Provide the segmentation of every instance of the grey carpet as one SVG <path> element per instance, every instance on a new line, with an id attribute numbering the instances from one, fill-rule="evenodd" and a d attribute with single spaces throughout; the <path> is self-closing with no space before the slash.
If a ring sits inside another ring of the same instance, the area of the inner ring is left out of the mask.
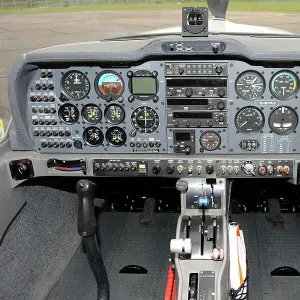
<path id="1" fill-rule="evenodd" d="M 300 273 L 300 215 L 283 215 L 284 219 L 284 225 L 274 225 L 270 222 L 266 220 L 266 216 L 262 214 L 255 214 L 251 215 L 233 215 L 233 220 L 239 222 L 245 233 L 246 246 L 248 251 L 249 277 L 249 300 L 291 300 L 300 299 L 300 277 L 272 277 L 270 274 L 274 269 L 283 266 L 288 266 L 296 268 Z"/>
<path id="2" fill-rule="evenodd" d="M 48 294 L 60 277 L 79 245 L 81 240 L 77 233 L 77 200 L 76 195 L 46 187 L 36 186 L 24 188 L 25 197 L 28 202 L 9 229 L 0 248 L 0 300 L 40 300 L 45 299 Z"/>
<path id="3" fill-rule="evenodd" d="M 111 300 L 152 300 L 163 299 L 165 288 L 168 266 L 169 247 L 170 239 L 175 237 L 178 214 L 172 214 L 164 213 L 154 214 L 154 222 L 148 225 L 143 225 L 139 223 L 139 213 L 102 213 L 100 218 L 101 246 L 102 255 L 107 269 L 110 284 Z M 80 246 L 57 285 L 50 293 L 48 300 L 93 300 L 97 299 L 96 290 L 96 283 L 86 257 Z M 148 275 L 119 274 L 119 270 L 125 266 L 132 264 L 136 264 L 148 269 Z"/>

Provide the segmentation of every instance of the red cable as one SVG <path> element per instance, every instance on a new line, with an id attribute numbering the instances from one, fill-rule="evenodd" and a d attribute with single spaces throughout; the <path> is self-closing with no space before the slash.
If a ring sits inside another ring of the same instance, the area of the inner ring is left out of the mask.
<path id="1" fill-rule="evenodd" d="M 173 286 L 171 300 L 175 300 L 176 298 L 176 278 L 174 273 L 174 275 Z"/>
<path id="2" fill-rule="evenodd" d="M 170 263 L 170 265 L 168 269 L 168 273 L 166 287 L 165 293 L 164 300 L 171 300 L 176 298 L 173 298 L 173 294 L 175 277 L 174 271 L 172 269 L 172 263 Z"/>

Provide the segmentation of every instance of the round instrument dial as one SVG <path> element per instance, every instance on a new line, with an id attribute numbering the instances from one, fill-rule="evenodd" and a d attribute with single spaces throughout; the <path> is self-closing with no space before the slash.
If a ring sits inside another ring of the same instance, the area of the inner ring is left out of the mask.
<path id="1" fill-rule="evenodd" d="M 105 110 L 105 117 L 108 122 L 114 125 L 116 125 L 122 123 L 125 118 L 125 112 L 123 108 L 119 105 L 112 104 L 108 106 L 107 107 Z"/>
<path id="2" fill-rule="evenodd" d="M 88 144 L 90 146 L 98 146 L 102 144 L 104 137 L 103 133 L 102 132 L 99 128 L 92 126 L 87 128 L 86 128 L 83 133 L 83 138 L 87 145 Z"/>
<path id="3" fill-rule="evenodd" d="M 247 71 L 243 73 L 237 78 L 235 85 L 236 92 L 240 98 L 241 98 L 245 100 L 252 100 L 260 98 L 263 94 L 265 90 L 265 81 L 263 77 L 263 76 L 256 72 L 252 71 Z"/>
<path id="4" fill-rule="evenodd" d="M 87 104 L 89 105 L 84 106 L 82 110 L 82 116 L 85 121 L 90 124 L 96 124 L 100 121 L 102 117 L 102 113 L 100 109 L 97 105 L 91 104 Z"/>
<path id="5" fill-rule="evenodd" d="M 124 83 L 122 77 L 117 73 L 113 71 L 103 71 L 96 77 L 95 82 L 95 89 L 97 93 L 99 96 L 107 101 L 115 100 L 122 96 L 124 89 Z"/>
<path id="6" fill-rule="evenodd" d="M 298 77 L 293 72 L 289 71 L 281 71 L 277 73 L 271 78 L 270 85 L 270 90 L 273 96 L 278 99 L 281 100 L 286 100 L 292 98 L 298 91 Z"/>
<path id="7" fill-rule="evenodd" d="M 200 143 L 201 147 L 208 151 L 213 151 L 219 148 L 219 147 L 221 143 L 221 139 L 220 135 L 216 132 L 212 131 L 205 131 L 207 132 L 203 132 L 200 137 Z"/>
<path id="8" fill-rule="evenodd" d="M 133 127 L 134 127 L 136 131 L 142 134 L 150 134 L 157 130 L 159 126 L 159 116 L 155 110 L 153 108 L 145 106 L 141 106 L 143 107 L 139 107 L 133 111 L 131 118 L 131 123 Z"/>
<path id="9" fill-rule="evenodd" d="M 296 112 L 291 108 L 286 106 L 281 106 L 272 111 L 269 117 L 269 125 L 272 131 L 277 134 L 280 135 L 285 135 L 289 134 L 294 131 L 298 124 L 298 116 Z"/>
<path id="10" fill-rule="evenodd" d="M 73 70 L 75 71 L 70 71 L 64 74 L 64 75 L 61 80 L 61 85 L 62 91 L 65 95 L 68 98 L 74 100 L 80 100 L 84 98 L 89 94 L 90 88 L 90 83 L 86 75 L 83 73 L 79 71 Z"/>
<path id="11" fill-rule="evenodd" d="M 119 147 L 125 144 L 127 139 L 127 136 L 125 132 L 122 128 L 115 126 L 110 128 L 109 128 L 106 133 L 106 139 L 110 145 L 117 147 Z"/>
<path id="12" fill-rule="evenodd" d="M 246 106 L 248 107 L 244 107 L 238 111 L 235 117 L 235 125 L 239 132 L 240 132 L 244 134 L 251 134 L 259 132 L 263 128 L 265 120 L 264 115 L 262 111 L 256 107 L 252 106 Z"/>
<path id="13" fill-rule="evenodd" d="M 79 111 L 75 105 L 68 103 L 61 106 L 60 107 L 58 113 L 60 119 L 65 123 L 71 125 L 71 124 L 75 124 L 79 119 Z"/>

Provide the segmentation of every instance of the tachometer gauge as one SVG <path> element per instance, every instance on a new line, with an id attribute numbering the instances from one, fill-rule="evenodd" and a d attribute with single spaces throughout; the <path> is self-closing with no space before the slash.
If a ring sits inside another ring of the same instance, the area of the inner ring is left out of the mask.
<path id="1" fill-rule="evenodd" d="M 102 113 L 100 109 L 97 105 L 91 104 L 87 104 L 89 105 L 84 106 L 82 110 L 82 116 L 85 121 L 90 124 L 96 124 L 100 121 L 102 117 Z"/>
<path id="2" fill-rule="evenodd" d="M 92 126 L 87 128 L 86 128 L 83 133 L 83 138 L 87 145 L 88 144 L 90 146 L 98 146 L 102 144 L 104 137 L 103 133 L 102 132 L 99 128 Z"/>
<path id="3" fill-rule="evenodd" d="M 155 110 L 153 108 L 145 106 L 141 106 L 143 107 L 139 107 L 133 111 L 131 118 L 131 123 L 133 127 L 134 127 L 136 131 L 142 134 L 150 134 L 157 130 L 159 126 L 159 116 Z"/>
<path id="4" fill-rule="evenodd" d="M 71 124 L 75 124 L 79 119 L 79 111 L 75 105 L 68 103 L 63 105 L 59 108 L 58 114 L 60 119 L 65 123 L 71 125 Z"/>
<path id="5" fill-rule="evenodd" d="M 107 107 L 105 110 L 105 117 L 108 122 L 114 125 L 120 124 L 125 118 L 125 112 L 123 108 L 119 105 L 112 104 L 108 106 Z"/>
<path id="6" fill-rule="evenodd" d="M 97 93 L 99 96 L 107 101 L 115 100 L 122 96 L 124 89 L 124 83 L 122 77 L 117 73 L 113 71 L 103 71 L 96 77 L 95 82 L 95 89 Z"/>
<path id="7" fill-rule="evenodd" d="M 282 100 L 286 100 L 292 98 L 298 91 L 298 77 L 293 72 L 289 71 L 281 71 L 277 73 L 271 78 L 270 85 L 270 90 L 273 96 L 277 99 Z"/>
<path id="8" fill-rule="evenodd" d="M 285 135 L 289 134 L 294 131 L 298 124 L 298 116 L 297 114 L 292 108 L 284 106 L 281 106 L 272 111 L 269 117 L 269 125 L 272 131 L 277 134 L 280 135 Z"/>
<path id="9" fill-rule="evenodd" d="M 110 128 L 109 128 L 106 133 L 106 139 L 110 145 L 117 147 L 119 147 L 125 144 L 126 142 L 127 136 L 125 132 L 122 128 L 115 126 Z"/>
<path id="10" fill-rule="evenodd" d="M 265 90 L 265 81 L 262 75 L 254 71 L 247 71 L 243 73 L 237 78 L 235 85 L 236 92 L 240 98 L 241 98 L 245 100 L 251 100 L 260 98 L 263 94 Z"/>
<path id="11" fill-rule="evenodd" d="M 86 97 L 88 94 L 90 90 L 90 83 L 87 77 L 84 73 L 74 70 L 76 71 L 70 71 L 64 74 L 64 75 L 61 80 L 61 87 L 63 92 L 67 98 L 74 100 L 80 100 Z"/>
<path id="12" fill-rule="evenodd" d="M 248 106 L 244 107 L 238 111 L 235 117 L 235 125 L 239 132 L 243 133 L 244 134 L 251 134 L 259 132 L 263 128 L 265 120 L 264 115 L 262 111 L 256 107 L 252 106 Z"/>
<path id="13" fill-rule="evenodd" d="M 219 147 L 221 143 L 221 139 L 220 135 L 216 132 L 212 131 L 205 131 L 207 132 L 203 132 L 200 137 L 200 143 L 201 147 L 208 151 L 213 151 L 219 148 Z"/>

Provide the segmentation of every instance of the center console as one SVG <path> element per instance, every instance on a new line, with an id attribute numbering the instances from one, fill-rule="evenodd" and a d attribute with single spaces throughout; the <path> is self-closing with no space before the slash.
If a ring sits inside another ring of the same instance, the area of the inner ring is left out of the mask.
<path id="1" fill-rule="evenodd" d="M 175 258 L 176 281 L 178 293 L 178 300 L 217 300 L 228 299 L 229 283 L 228 271 L 229 267 L 228 256 L 228 233 L 227 206 L 228 204 L 226 196 L 227 192 L 226 181 L 219 179 L 212 183 L 203 178 L 183 178 L 178 180 L 176 186 L 181 195 L 181 214 L 178 220 L 176 234 L 176 239 L 172 240 L 170 244 L 170 249 L 172 253 L 176 253 Z"/>

